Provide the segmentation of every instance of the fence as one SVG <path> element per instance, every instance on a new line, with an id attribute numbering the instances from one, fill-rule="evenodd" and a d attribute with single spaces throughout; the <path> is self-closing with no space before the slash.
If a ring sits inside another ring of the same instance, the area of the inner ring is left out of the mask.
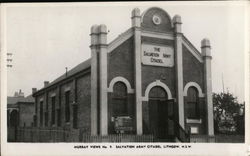
<path id="1" fill-rule="evenodd" d="M 13 127 L 8 127 L 7 131 L 8 129 L 7 134 L 8 132 L 7 136 L 8 142 L 11 142 L 16 140 L 16 131 L 14 130 L 17 130 Z"/>
<path id="2" fill-rule="evenodd" d="M 154 142 L 154 138 L 153 135 L 140 135 L 124 134 L 110 134 L 112 135 L 102 136 L 93 136 L 87 135 L 83 136 L 83 142 Z"/>
<path id="3" fill-rule="evenodd" d="M 88 134 L 84 134 L 80 129 L 73 129 L 53 128 L 32 128 L 34 127 L 27 128 L 29 127 L 21 128 L 20 127 L 15 130 L 10 132 L 15 132 L 15 135 L 14 133 L 8 134 L 8 141 L 13 142 L 153 142 L 154 140 L 153 135 L 143 135 L 123 134 L 113 134 L 105 136 L 92 136 Z M 12 135 L 14 135 L 17 137 L 12 137 Z"/>
<path id="4" fill-rule="evenodd" d="M 207 142 L 224 143 L 244 143 L 244 135 L 233 135 L 220 134 L 216 135 L 214 137 L 210 137 L 206 135 L 192 135 L 190 138 L 190 142 L 204 143 Z"/>
<path id="5" fill-rule="evenodd" d="M 219 143 L 244 143 L 245 141 L 245 136 L 243 135 L 231 135 L 219 134 L 221 135 L 216 135 L 215 137 L 215 141 Z"/>
<path id="6" fill-rule="evenodd" d="M 8 128 L 8 141 L 11 142 L 154 142 L 158 141 L 152 135 L 118 134 L 112 134 L 105 136 L 92 136 L 79 129 L 74 129 L 52 128 L 41 128 L 27 127 L 23 128 L 17 127 L 19 128 Z M 225 135 L 219 134 L 221 135 L 217 135 L 214 137 L 210 137 L 206 135 L 192 135 L 190 138 L 190 142 L 195 142 L 200 143 L 204 142 L 229 143 L 244 143 L 244 136 L 242 135 Z"/>
<path id="7" fill-rule="evenodd" d="M 35 128 L 29 127 L 31 128 L 26 127 L 24 128 L 17 128 L 16 133 L 16 134 L 15 142 L 79 142 L 80 130 L 76 129 L 67 130 L 60 128 Z"/>

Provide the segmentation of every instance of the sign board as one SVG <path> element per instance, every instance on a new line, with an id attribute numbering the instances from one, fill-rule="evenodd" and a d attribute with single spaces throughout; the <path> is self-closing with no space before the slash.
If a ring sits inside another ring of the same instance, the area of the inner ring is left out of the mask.
<path id="1" fill-rule="evenodd" d="M 122 133 L 126 132 L 131 131 L 133 130 L 132 123 L 132 118 L 128 116 L 118 116 L 117 118 L 116 116 L 115 123 L 115 131 L 118 133 Z"/>
<path id="2" fill-rule="evenodd" d="M 142 58 L 142 63 L 145 65 L 161 66 L 166 67 L 173 67 L 174 65 L 174 51 L 172 47 L 166 46 L 162 46 L 150 44 L 142 44 L 142 54 L 141 52 Z"/>
<path id="3" fill-rule="evenodd" d="M 198 127 L 191 127 L 191 134 L 198 134 Z"/>

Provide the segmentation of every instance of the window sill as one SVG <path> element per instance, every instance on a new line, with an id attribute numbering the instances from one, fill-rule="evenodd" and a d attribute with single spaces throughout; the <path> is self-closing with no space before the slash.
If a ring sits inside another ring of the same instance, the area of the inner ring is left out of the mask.
<path id="1" fill-rule="evenodd" d="M 192 123 L 201 124 L 202 123 L 202 119 L 188 119 L 187 117 L 186 122 L 188 123 Z"/>
<path id="2" fill-rule="evenodd" d="M 77 102 L 74 101 L 70 104 L 73 105 L 77 105 Z"/>

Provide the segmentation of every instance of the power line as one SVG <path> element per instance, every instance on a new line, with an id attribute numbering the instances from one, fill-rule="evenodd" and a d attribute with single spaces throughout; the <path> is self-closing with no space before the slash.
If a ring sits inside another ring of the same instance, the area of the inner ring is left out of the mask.
<path id="1" fill-rule="evenodd" d="M 222 74 L 222 82 L 223 92 L 224 94 L 224 84 L 223 73 Z"/>

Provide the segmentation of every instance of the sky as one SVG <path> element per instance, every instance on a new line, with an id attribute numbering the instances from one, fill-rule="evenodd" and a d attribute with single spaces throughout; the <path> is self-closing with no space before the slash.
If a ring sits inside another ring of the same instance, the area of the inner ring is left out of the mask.
<path id="1" fill-rule="evenodd" d="M 232 93 L 238 97 L 239 101 L 244 101 L 244 93 L 245 83 L 244 74 L 245 70 L 244 66 L 246 62 L 244 58 L 246 49 L 246 9 L 244 3 L 208 2 L 195 2 L 191 3 L 179 2 L 158 2 L 134 3 L 87 3 L 29 4 L 8 4 L 5 8 L 5 22 L 6 30 L 5 34 L 6 46 L 6 52 L 13 54 L 11 63 L 13 67 L 7 69 L 7 96 L 13 96 L 15 91 L 22 90 L 26 96 L 31 93 L 32 88 L 42 88 L 44 81 L 52 81 L 61 75 L 65 73 L 65 67 L 71 69 L 86 59 L 90 58 L 90 27 L 95 24 L 106 24 L 109 31 L 108 36 L 108 42 L 110 42 L 122 33 L 131 27 L 131 12 L 133 8 L 138 7 L 143 12 L 148 8 L 154 6 L 160 7 L 166 11 L 172 18 L 175 14 L 179 14 L 182 19 L 182 32 L 200 52 L 200 43 L 203 38 L 209 38 L 211 43 L 212 63 L 212 80 L 213 92 L 219 93 L 223 91 L 222 79 L 224 82 L 224 90 Z"/>

